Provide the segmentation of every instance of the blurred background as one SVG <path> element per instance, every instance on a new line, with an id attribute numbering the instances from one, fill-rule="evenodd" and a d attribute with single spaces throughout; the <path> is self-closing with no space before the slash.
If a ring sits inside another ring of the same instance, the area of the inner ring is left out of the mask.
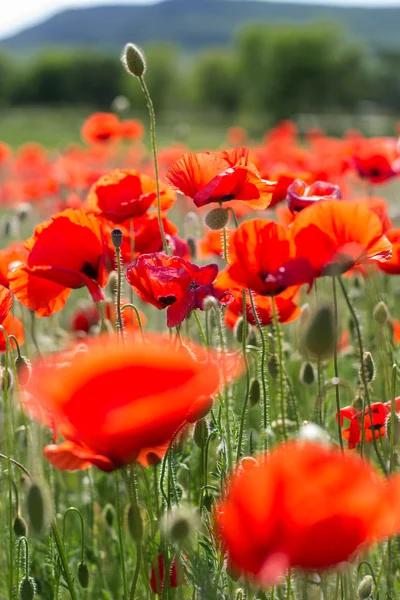
<path id="1" fill-rule="evenodd" d="M 29 9 L 21 0 L 14 6 L 3 6 L 0 32 L 0 139 L 14 146 L 33 139 L 50 147 L 60 147 L 79 139 L 80 125 L 91 112 L 115 110 L 129 117 L 146 119 L 145 105 L 138 82 L 128 76 L 120 65 L 119 56 L 123 45 L 130 40 L 145 48 L 148 60 L 147 80 L 157 111 L 161 143 L 180 141 L 199 147 L 220 145 L 224 130 L 233 125 L 245 126 L 255 139 L 261 139 L 264 130 L 281 119 L 294 119 L 302 132 L 316 125 L 337 136 L 350 127 L 355 127 L 370 135 L 393 135 L 400 113 L 400 0 L 330 0 L 286 2 L 275 0 L 177 0 L 130 2 L 61 0 L 56 3 L 45 0 L 36 0 Z"/>

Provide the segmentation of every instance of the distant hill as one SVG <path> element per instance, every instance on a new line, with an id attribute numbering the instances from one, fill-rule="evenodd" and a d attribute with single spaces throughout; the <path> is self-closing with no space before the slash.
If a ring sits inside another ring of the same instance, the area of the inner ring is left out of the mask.
<path id="1" fill-rule="evenodd" d="M 282 3 L 278 1 L 258 0 L 166 0 L 150 6 L 106 6 L 65 10 L 42 22 L 6 39 L 0 40 L 0 47 L 8 50 L 25 52 L 51 46 L 77 47 L 82 46 L 112 50 L 119 49 L 127 41 L 134 41 L 139 44 L 170 41 L 179 44 L 191 52 L 208 46 L 227 45 L 239 29 L 249 22 L 284 23 L 301 23 L 318 20 L 324 21 L 333 20 L 343 23 L 350 32 L 374 48 L 399 45 L 400 8 L 356 8 Z"/>

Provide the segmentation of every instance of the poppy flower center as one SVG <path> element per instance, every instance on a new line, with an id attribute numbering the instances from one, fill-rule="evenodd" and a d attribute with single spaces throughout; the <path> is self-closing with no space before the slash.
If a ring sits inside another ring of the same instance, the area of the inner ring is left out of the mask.
<path id="1" fill-rule="evenodd" d="M 81 273 L 85 275 L 91 279 L 96 280 L 98 276 L 98 271 L 97 267 L 94 267 L 91 263 L 87 262 L 85 262 L 80 270 Z"/>
<path id="2" fill-rule="evenodd" d="M 170 306 L 176 302 L 177 297 L 173 295 L 169 295 L 167 296 L 162 296 L 158 298 L 159 301 L 166 306 Z"/>
<path id="3" fill-rule="evenodd" d="M 228 194 L 224 196 L 223 196 L 220 201 L 222 202 L 226 202 L 231 201 L 235 199 L 235 194 Z"/>
<path id="4" fill-rule="evenodd" d="M 375 167 L 371 169 L 370 174 L 373 177 L 379 177 L 381 173 L 380 169 Z"/>
<path id="5" fill-rule="evenodd" d="M 197 282 L 193 280 L 189 285 L 187 291 L 192 291 L 198 289 L 200 287 L 198 283 Z"/>

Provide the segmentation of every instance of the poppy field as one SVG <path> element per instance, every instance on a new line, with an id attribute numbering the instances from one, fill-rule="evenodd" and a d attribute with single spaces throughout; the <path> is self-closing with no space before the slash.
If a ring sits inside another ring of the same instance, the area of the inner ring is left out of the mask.
<path id="1" fill-rule="evenodd" d="M 125 119 L 111 112 L 90 114 L 80 128 L 81 141 L 55 153 L 34 142 L 13 149 L 0 141 L 0 186 L 2 241 L 0 252 L 0 409 L 0 600 L 356 600 L 400 598 L 400 313 L 398 308 L 400 264 L 400 218 L 395 201 L 400 177 L 400 146 L 397 136 L 369 138 L 354 128 L 335 138 L 316 128 L 300 133 L 294 121 L 279 122 L 257 144 L 242 127 L 232 126 L 218 146 L 198 152 L 180 143 L 157 147 L 155 112 L 146 83 L 146 63 L 142 52 L 130 43 L 124 48 L 123 65 L 143 92 L 149 111 L 149 120 Z"/>

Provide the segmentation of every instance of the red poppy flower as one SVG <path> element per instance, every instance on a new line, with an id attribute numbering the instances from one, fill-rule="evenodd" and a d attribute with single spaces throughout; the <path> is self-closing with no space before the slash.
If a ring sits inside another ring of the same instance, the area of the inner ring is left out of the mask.
<path id="1" fill-rule="evenodd" d="M 88 144 L 105 143 L 119 139 L 121 130 L 119 118 L 111 113 L 103 113 L 99 112 L 91 115 L 85 122 L 82 127 L 81 134 L 83 141 Z"/>
<path id="2" fill-rule="evenodd" d="M 219 504 L 217 515 L 219 532 L 232 564 L 240 572 L 254 577 L 263 586 L 274 585 L 289 567 L 296 567 L 306 570 L 322 570 L 348 560 L 360 548 L 386 536 L 392 531 L 398 520 L 396 507 L 391 505 L 389 489 L 384 478 L 371 466 L 360 459 L 357 455 L 343 454 L 337 449 L 310 443 L 289 442 L 273 450 L 268 456 L 259 456 L 256 461 L 248 461 L 239 468 L 231 479 L 226 496 Z"/>
<path id="3" fill-rule="evenodd" d="M 288 190 L 292 184 L 295 179 L 295 177 L 289 174 L 282 173 L 278 175 L 279 176 L 274 175 L 270 178 L 276 182 L 276 187 L 272 194 L 271 202 L 269 205 L 269 209 L 277 205 L 277 204 L 286 200 L 288 194 Z"/>
<path id="4" fill-rule="evenodd" d="M 255 209 L 264 209 L 269 205 L 272 193 L 275 187 L 274 183 L 262 180 L 255 166 L 249 162 L 249 151 L 245 148 L 237 148 L 237 149 L 221 152 L 188 153 L 172 165 L 168 171 L 166 177 L 176 189 L 192 199 L 197 207 L 201 207 L 213 202 L 226 202 L 234 200 L 243 200 L 250 204 Z"/>
<path id="5" fill-rule="evenodd" d="M 50 445 L 45 448 L 45 456 L 56 467 L 63 470 L 83 469 L 92 464 L 105 471 L 110 471 L 136 461 L 147 465 L 162 457 L 174 436 L 186 425 L 204 417 L 211 407 L 210 396 L 218 390 L 220 380 L 218 365 L 204 349 L 196 346 L 191 347 L 198 360 L 184 347 L 173 349 L 168 336 L 147 337 L 145 345 L 128 337 L 122 345 L 116 337 L 107 337 L 88 340 L 88 352 L 81 352 L 71 359 L 70 351 L 50 356 L 33 364 L 31 377 L 27 389 L 26 410 L 39 422 L 52 423 L 66 440 L 59 445 Z"/>
<path id="6" fill-rule="evenodd" d="M 7 247 L 0 250 L 0 285 L 9 288 L 9 273 L 21 263 L 25 263 L 28 255 L 28 252 L 23 243 L 19 242 L 13 242 Z"/>
<path id="7" fill-rule="evenodd" d="M 378 439 L 386 435 L 386 422 L 387 418 L 391 413 L 391 401 L 384 403 L 379 402 L 371 404 L 371 415 L 368 406 L 365 410 L 364 423 L 364 438 L 366 442 L 372 442 L 374 437 Z M 350 426 L 346 429 L 342 431 L 342 436 L 348 443 L 348 449 L 354 449 L 362 440 L 362 428 L 363 416 L 362 411 L 358 411 L 351 405 L 340 410 L 340 424 L 343 429 L 344 419 L 350 420 Z M 400 397 L 395 399 L 396 412 L 400 410 Z"/>
<path id="8" fill-rule="evenodd" d="M 144 136 L 144 125 L 138 120 L 130 119 L 121 121 L 120 126 L 120 134 L 122 138 L 129 140 L 141 140 Z"/>
<path id="9" fill-rule="evenodd" d="M 4 142 L 0 142 L 0 166 L 1 166 L 5 164 L 11 159 L 12 155 L 12 151 L 10 147 L 6 144 Z"/>
<path id="10" fill-rule="evenodd" d="M 150 582 L 151 587 L 154 594 L 162 595 L 164 584 L 165 571 L 163 555 L 159 553 L 156 563 L 152 565 L 151 571 Z M 177 588 L 177 587 L 184 582 L 184 576 L 182 567 L 178 568 L 176 557 L 174 557 L 171 563 L 169 575 L 169 589 Z"/>
<path id="11" fill-rule="evenodd" d="M 12 315 L 11 310 L 13 302 L 13 297 L 11 293 L 7 288 L 0 285 L 0 323 L 8 335 L 14 334 L 20 346 L 24 343 L 24 331 L 23 326 L 19 319 L 18 319 Z M 3 353 L 7 351 L 7 345 L 5 336 L 0 332 L 0 352 Z"/>
<path id="12" fill-rule="evenodd" d="M 288 187 L 287 196 L 289 209 L 294 213 L 299 212 L 314 203 L 326 199 L 341 199 L 341 192 L 339 186 L 322 181 L 318 181 L 309 186 L 304 181 L 297 179 Z"/>
<path id="13" fill-rule="evenodd" d="M 95 302 L 105 299 L 101 288 L 107 284 L 107 274 L 104 263 L 102 234 L 99 224 L 94 216 L 88 215 L 82 210 L 67 209 L 50 220 L 36 227 L 34 235 L 24 244 L 29 253 L 25 264 L 20 264 L 9 274 L 10 288 L 22 304 L 35 311 L 38 316 L 48 316 L 63 309 L 72 289 L 86 286 Z"/>
<path id="14" fill-rule="evenodd" d="M 374 138 L 363 140 L 353 158 L 354 165 L 360 177 L 366 179 L 372 184 L 381 184 L 394 177 L 400 173 L 400 154 L 397 140 L 393 138 Z"/>
<path id="15" fill-rule="evenodd" d="M 180 324 L 192 310 L 199 309 L 203 310 L 204 299 L 210 295 L 215 298 L 222 304 L 229 304 L 232 300 L 232 296 L 228 290 L 221 291 L 214 288 L 213 284 L 218 274 L 218 266 L 214 264 L 200 267 L 181 258 L 168 256 L 162 253 L 155 253 L 141 256 L 127 267 L 126 277 L 129 283 L 141 299 L 151 304 L 160 310 L 167 309 L 167 327 L 174 327 Z"/>
<path id="16" fill-rule="evenodd" d="M 288 323 L 297 319 L 301 314 L 301 308 L 294 303 L 293 299 L 294 293 L 293 288 L 291 292 L 286 291 L 272 298 L 253 294 L 253 298 L 259 320 L 262 326 L 270 325 L 274 322 L 272 302 L 275 302 L 276 312 L 280 323 Z M 238 318 L 243 315 L 243 307 L 242 294 L 241 290 L 231 287 L 230 290 L 234 298 L 233 302 L 229 305 L 225 313 L 225 321 L 229 327 L 234 328 Z M 247 321 L 253 325 L 257 325 L 252 307 L 247 291 L 246 296 L 246 309 Z"/>
<path id="17" fill-rule="evenodd" d="M 101 215 L 115 223 L 120 224 L 129 219 L 143 216 L 156 200 L 156 182 L 151 178 L 145 175 L 141 175 L 135 170 L 115 170 L 100 178 L 92 187 L 88 194 L 87 205 L 89 210 Z M 163 211 L 172 207 L 176 198 L 175 192 L 161 185 L 161 207 Z"/>
<path id="18" fill-rule="evenodd" d="M 313 274 L 307 260 L 297 260 L 295 256 L 295 249 L 292 243 L 289 231 L 273 221 L 254 219 L 241 224 L 232 236 L 228 268 L 227 273 L 230 279 L 237 285 L 248 288 L 262 296 L 275 296 L 289 287 L 312 281 Z"/>
<path id="19" fill-rule="evenodd" d="M 383 271 L 391 275 L 396 275 L 400 274 L 400 228 L 395 229 L 391 229 L 385 233 L 388 239 L 392 245 L 392 254 L 389 260 L 385 262 L 378 263 L 378 267 Z"/>
<path id="20" fill-rule="evenodd" d="M 312 205 L 301 211 L 296 217 L 291 232 L 296 248 L 296 256 L 308 260 L 314 271 L 316 276 L 344 273 L 356 265 L 371 261 L 384 261 L 391 257 L 391 244 L 383 232 L 382 222 L 377 215 L 364 204 L 334 200 L 323 200 Z"/>

